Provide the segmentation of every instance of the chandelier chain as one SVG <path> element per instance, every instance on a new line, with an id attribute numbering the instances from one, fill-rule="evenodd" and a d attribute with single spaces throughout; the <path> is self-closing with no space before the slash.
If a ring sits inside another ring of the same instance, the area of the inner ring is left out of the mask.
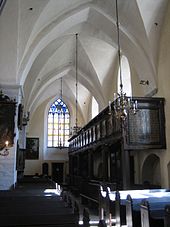
<path id="1" fill-rule="evenodd" d="M 130 98 L 125 95 L 127 94 L 123 92 L 123 84 L 122 73 L 121 56 L 120 39 L 120 29 L 119 22 L 118 5 L 118 0 L 115 0 L 116 6 L 116 19 L 117 35 L 117 39 L 118 55 L 119 73 L 120 82 L 119 87 L 120 85 L 120 91 L 116 93 L 114 93 L 114 112 L 116 117 L 123 121 L 126 119 L 128 112 L 133 112 L 131 113 L 136 114 L 138 107 L 137 101 L 133 102 L 132 97 Z M 110 105 L 109 110 L 111 106 L 111 105 L 109 104 Z"/>
<path id="2" fill-rule="evenodd" d="M 116 18 L 117 32 L 117 38 L 118 52 L 119 69 L 120 81 L 120 86 L 121 90 L 123 89 L 122 74 L 121 60 L 121 56 L 120 41 L 120 32 L 119 21 L 118 6 L 117 0 L 116 1 Z"/>
<path id="3" fill-rule="evenodd" d="M 62 78 L 61 76 L 61 92 L 60 90 L 61 99 L 62 101 L 62 81 L 63 83 Z"/>
<path id="4" fill-rule="evenodd" d="M 78 35 L 76 32 L 76 48 L 75 63 L 76 77 L 76 120 L 75 125 L 76 123 L 76 129 L 78 126 Z"/>

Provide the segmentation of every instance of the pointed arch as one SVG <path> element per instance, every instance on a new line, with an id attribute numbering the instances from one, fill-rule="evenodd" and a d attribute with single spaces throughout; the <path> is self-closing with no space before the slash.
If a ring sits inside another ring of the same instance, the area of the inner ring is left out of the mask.
<path id="1" fill-rule="evenodd" d="M 145 183 L 153 185 L 161 186 L 161 182 L 160 167 L 160 159 L 157 155 L 153 154 L 151 154 L 145 159 L 142 169 L 142 181 Z"/>

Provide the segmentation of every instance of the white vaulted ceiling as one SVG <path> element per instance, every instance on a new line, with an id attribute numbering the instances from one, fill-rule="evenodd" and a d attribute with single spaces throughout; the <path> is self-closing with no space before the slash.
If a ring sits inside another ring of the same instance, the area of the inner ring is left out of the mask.
<path id="1" fill-rule="evenodd" d="M 105 107 L 114 91 L 116 74 L 118 66 L 117 55 L 117 37 L 115 7 L 115 0 L 19 0 L 19 16 L 18 25 L 19 31 L 18 35 L 19 39 L 17 83 L 23 86 L 25 105 L 28 110 L 34 110 L 42 103 L 47 100 L 52 99 L 60 93 L 59 78 L 63 77 L 63 94 L 65 101 L 68 105 L 74 105 L 75 95 L 75 34 L 78 33 L 78 65 L 79 97 L 78 102 L 81 112 L 85 115 L 87 111 L 85 103 L 89 103 L 90 97 L 94 96 L 98 103 L 101 109 Z M 118 0 L 120 27 L 120 40 L 122 53 L 128 58 L 130 66 L 137 75 L 137 80 L 150 80 L 149 86 L 144 88 L 143 95 L 147 95 L 153 92 L 157 87 L 157 66 L 160 34 L 167 7 L 168 0 Z"/>

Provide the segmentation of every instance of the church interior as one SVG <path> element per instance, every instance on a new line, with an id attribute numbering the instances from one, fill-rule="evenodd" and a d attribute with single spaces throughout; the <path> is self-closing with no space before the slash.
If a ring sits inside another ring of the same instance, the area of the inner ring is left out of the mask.
<path id="1" fill-rule="evenodd" d="M 170 183 L 170 103 L 169 75 L 170 67 L 170 2 L 165 0 L 37 0 L 0 0 L 0 178 L 0 200 L 8 210 L 16 210 L 11 216 L 11 221 L 7 220 L 7 214 L 0 208 L 1 226 L 63 226 L 67 227 L 76 226 L 94 226 L 104 227 L 108 226 L 147 227 L 151 226 L 170 227 L 170 197 L 169 193 Z M 34 200 L 41 204 L 39 208 L 35 206 L 34 210 L 39 209 L 42 213 L 38 213 L 36 218 L 32 218 L 25 213 L 16 218 L 17 209 L 21 212 L 24 206 L 14 206 L 22 203 L 31 208 Z M 46 186 L 58 192 L 60 197 L 49 201 L 44 199 L 42 191 Z M 43 216 L 45 210 L 41 209 L 41 205 L 55 207 L 46 220 Z M 61 212 L 54 218 L 53 212 Z M 27 218 L 33 222 L 26 225 Z M 10 203 L 11 198 L 14 203 L 12 207 Z M 58 203 L 58 210 L 54 205 Z"/>

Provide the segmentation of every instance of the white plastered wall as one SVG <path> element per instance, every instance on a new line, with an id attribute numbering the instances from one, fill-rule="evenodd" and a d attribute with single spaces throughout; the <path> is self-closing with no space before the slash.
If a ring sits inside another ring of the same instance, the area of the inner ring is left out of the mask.
<path id="1" fill-rule="evenodd" d="M 169 42 L 170 38 L 170 32 L 169 28 L 170 20 L 169 13 L 170 15 L 170 8 L 169 6 L 167 13 L 167 18 L 166 16 L 164 27 L 162 27 L 162 34 L 160 42 L 159 55 L 159 59 L 157 67 L 157 76 L 156 80 L 158 85 L 158 92 L 155 97 L 164 97 L 165 99 L 165 114 L 166 124 L 165 122 L 166 128 L 166 136 L 167 148 L 162 150 L 152 150 L 142 151 L 144 150 L 134 152 L 135 158 L 135 160 L 138 165 L 136 165 L 135 174 L 136 183 L 142 183 L 142 170 L 143 164 L 147 157 L 151 154 L 156 154 L 160 159 L 160 167 L 161 183 L 161 187 L 166 188 L 170 187 L 169 186 L 168 177 L 168 166 L 167 166 L 170 160 L 170 98 L 169 100 L 170 94 L 169 84 L 170 78 L 170 63 L 169 65 L 170 59 L 170 46 Z"/>
<path id="2" fill-rule="evenodd" d="M 51 163 L 57 162 L 64 163 L 64 167 L 65 175 L 67 174 L 68 168 L 68 164 L 67 166 L 68 160 L 68 149 L 48 148 L 47 147 L 47 117 L 48 109 L 51 103 L 51 100 L 47 100 L 49 101 L 44 102 L 39 106 L 31 117 L 31 119 L 27 128 L 27 137 L 33 137 L 39 138 L 39 159 L 37 160 L 26 160 L 24 174 L 27 175 L 33 175 L 36 173 L 42 174 L 42 164 L 45 162 L 49 164 L 49 175 L 51 175 Z M 70 126 L 73 127 L 75 123 L 75 118 L 74 120 L 75 114 L 75 109 L 70 109 L 71 118 L 70 121 L 71 122 Z M 79 114 L 78 117 L 80 125 L 84 125 L 83 119 Z"/>

